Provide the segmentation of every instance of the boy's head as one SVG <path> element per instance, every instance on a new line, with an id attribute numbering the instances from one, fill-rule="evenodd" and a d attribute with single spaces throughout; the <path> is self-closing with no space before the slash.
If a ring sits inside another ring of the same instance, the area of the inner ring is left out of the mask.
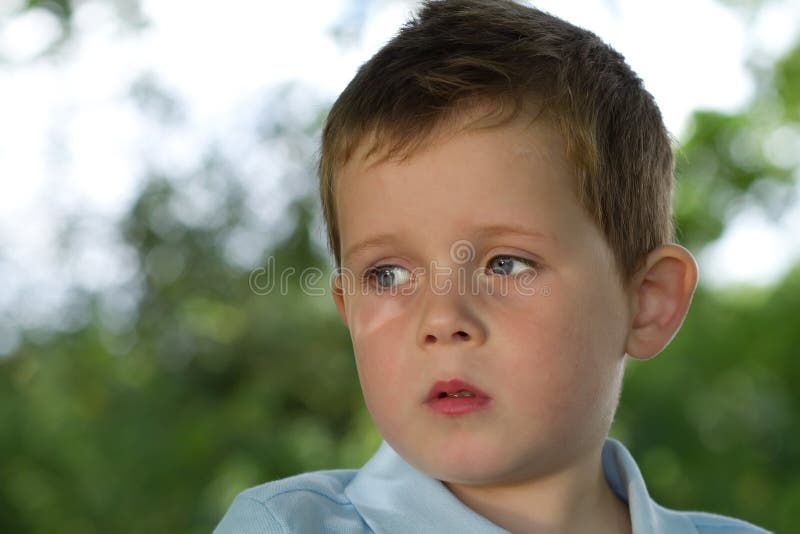
<path id="1" fill-rule="evenodd" d="M 455 0 L 425 3 L 416 18 L 407 23 L 395 37 L 362 67 L 331 109 L 323 135 L 319 172 L 323 210 L 328 224 L 328 239 L 337 267 L 341 267 L 341 237 L 336 196 L 340 174 L 358 147 L 368 146 L 367 153 L 380 159 L 406 157 L 456 123 L 467 129 L 500 125 L 517 117 L 550 121 L 564 138 L 578 200 L 603 233 L 614 254 L 623 280 L 629 279 L 656 246 L 673 241 L 671 210 L 673 160 L 669 137 L 656 104 L 621 56 L 592 33 L 537 10 L 507 0 Z M 462 118 L 468 110 L 481 110 L 473 124 L 463 124 Z"/>
<path id="2" fill-rule="evenodd" d="M 381 434 L 407 461 L 451 486 L 517 483 L 573 468 L 590 479 L 618 402 L 626 353 L 643 359 L 657 354 L 678 330 L 690 302 L 697 271 L 690 253 L 673 244 L 670 208 L 672 161 L 669 140 L 655 104 L 621 57 L 589 33 L 540 12 L 508 1 L 453 0 L 426 3 L 419 15 L 362 68 L 331 110 L 324 134 L 320 167 L 322 200 L 336 262 L 343 272 L 334 282 L 334 299 L 351 336 L 366 404 Z"/>

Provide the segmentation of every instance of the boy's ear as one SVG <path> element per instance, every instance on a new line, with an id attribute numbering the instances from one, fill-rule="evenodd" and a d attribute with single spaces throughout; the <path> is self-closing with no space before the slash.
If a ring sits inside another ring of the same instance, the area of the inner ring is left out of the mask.
<path id="1" fill-rule="evenodd" d="M 342 273 L 336 273 L 335 276 L 331 277 L 331 290 L 333 299 L 339 314 L 345 325 L 347 325 L 347 319 L 345 309 L 344 298 L 343 277 Z"/>
<path id="2" fill-rule="evenodd" d="M 645 264 L 634 277 L 630 290 L 633 318 L 625 350 L 629 356 L 639 359 L 648 359 L 657 355 L 672 339 L 680 327 L 686 315 L 696 287 L 698 275 L 698 268 L 695 259 L 687 249 L 675 244 L 669 244 L 658 247 L 649 254 Z"/>

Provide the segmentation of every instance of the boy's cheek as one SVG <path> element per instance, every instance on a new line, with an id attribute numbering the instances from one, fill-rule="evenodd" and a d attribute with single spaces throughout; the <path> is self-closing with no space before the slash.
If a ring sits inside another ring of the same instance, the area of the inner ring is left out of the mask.
<path id="1" fill-rule="evenodd" d="M 384 437 L 393 439 L 396 422 L 406 420 L 408 413 L 418 408 L 416 401 L 423 385 L 414 377 L 419 377 L 419 370 L 411 369 L 409 360 L 398 357 L 399 348 L 390 344 L 384 344 L 379 347 L 369 343 L 363 343 L 355 349 L 358 377 L 367 409 Z"/>

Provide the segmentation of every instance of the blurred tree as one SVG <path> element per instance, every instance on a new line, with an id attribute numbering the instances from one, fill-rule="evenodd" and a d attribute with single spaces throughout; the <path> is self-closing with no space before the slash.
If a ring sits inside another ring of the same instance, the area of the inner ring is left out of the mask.
<path id="1" fill-rule="evenodd" d="M 313 153 L 322 115 L 300 119 L 291 113 L 292 88 L 266 99 L 259 131 L 264 149 L 279 142 L 299 165 L 279 186 L 294 193 L 280 228 L 262 224 L 254 214 L 252 186 L 237 176 L 236 165 L 212 147 L 200 168 L 184 176 L 164 176 L 154 171 L 118 228 L 139 274 L 125 286 L 107 294 L 75 293 L 70 313 L 83 318 L 69 330 L 24 332 L 20 348 L 0 361 L 0 532 L 209 532 L 237 492 L 250 485 L 307 470 L 358 466 L 372 453 L 379 439 L 363 407 L 349 339 L 326 290 L 330 266 L 315 232 L 320 219 L 314 191 Z M 667 506 L 704 509 L 746 518 L 780 532 L 791 532 L 800 503 L 800 429 L 795 421 L 800 410 L 797 315 L 800 310 L 800 267 L 773 288 L 712 291 L 701 287 L 682 331 L 663 355 L 650 363 L 630 362 L 622 402 L 612 433 L 627 443 L 639 460 L 654 497 Z M 698 112 L 680 151 L 676 215 L 682 241 L 697 250 L 718 236 L 731 216 L 746 203 L 755 203 L 771 213 L 780 213 L 791 198 L 789 184 L 798 177 L 795 150 L 800 119 L 800 46 L 767 71 L 756 73 L 761 83 L 752 104 L 739 113 Z M 134 99 L 167 122 L 177 117 L 169 100 L 159 96 L 156 81 L 144 77 L 131 89 Z M 30 2 L 70 18 L 72 2 Z M 272 161 L 274 167 L 289 168 L 287 161 Z M 280 273 L 288 282 L 282 290 Z"/>
<path id="2" fill-rule="evenodd" d="M 679 178 L 676 195 L 676 219 L 679 236 L 691 249 L 698 249 L 720 236 L 725 225 L 745 207 L 759 207 L 775 221 L 796 201 L 795 186 L 800 158 L 800 90 L 800 47 L 795 47 L 773 67 L 756 70 L 757 89 L 753 100 L 741 113 L 729 114 L 713 111 L 694 112 L 687 137 L 678 153 L 676 174 Z"/>
<path id="3" fill-rule="evenodd" d="M 800 312 L 800 264 L 772 288 L 733 288 L 715 292 L 700 286 L 681 332 L 663 354 L 651 362 L 629 361 L 621 407 L 612 432 L 625 441 L 639 459 L 654 498 L 668 507 L 703 509 L 744 518 L 779 532 L 792 532 L 800 505 L 800 428 L 796 421 L 800 408 L 800 394 L 795 385 L 800 375 L 798 316 Z M 677 169 L 676 220 L 681 241 L 696 251 L 720 235 L 727 222 L 743 209 L 755 206 L 776 221 L 796 199 L 800 169 L 800 43 L 770 68 L 757 71 L 757 90 L 752 102 L 737 114 L 697 111 L 693 116 L 691 129 L 679 152 Z"/>
<path id="4" fill-rule="evenodd" d="M 0 532 L 209 532 L 239 490 L 256 483 L 310 469 L 358 465 L 379 441 L 364 413 L 348 336 L 326 293 L 329 265 L 309 230 L 316 215 L 316 197 L 300 196 L 291 201 L 284 217 L 286 231 L 261 225 L 251 206 L 250 186 L 234 175 L 235 166 L 212 148 L 201 168 L 186 176 L 151 176 L 119 228 L 140 275 L 114 294 L 75 294 L 71 312 L 89 315 L 77 330 L 64 332 L 25 332 L 19 350 L 0 362 L 0 410 L 5 418 L 0 434 L 0 454 L 4 458 L 0 491 Z M 323 116 L 305 125 L 283 107 L 296 90 L 289 87 L 266 97 L 259 133 L 263 146 L 290 143 L 303 169 L 283 180 L 313 182 L 313 138 Z M 256 261 L 247 267 L 233 261 L 235 248 L 247 248 Z M 136 308 L 126 315 L 123 300 L 135 294 Z M 304 190 L 298 183 L 288 189 Z"/>
<path id="5" fill-rule="evenodd" d="M 50 14 L 57 21 L 59 28 L 58 34 L 39 55 L 49 55 L 58 54 L 71 39 L 73 35 L 73 20 L 77 9 L 87 2 L 76 2 L 72 0 L 25 0 L 15 7 L 15 2 L 10 2 L 11 6 L 1 10 L 12 17 L 28 12 L 34 12 L 39 11 Z M 104 4 L 111 7 L 115 15 L 115 19 L 118 23 L 118 28 L 127 31 L 135 31 L 147 25 L 147 21 L 144 17 L 141 9 L 140 0 L 103 0 Z M 0 66 L 4 63 L 4 50 L 0 49 Z M 0 23 L 5 22 L 0 15 Z M 36 60 L 35 56 L 29 60 Z"/>

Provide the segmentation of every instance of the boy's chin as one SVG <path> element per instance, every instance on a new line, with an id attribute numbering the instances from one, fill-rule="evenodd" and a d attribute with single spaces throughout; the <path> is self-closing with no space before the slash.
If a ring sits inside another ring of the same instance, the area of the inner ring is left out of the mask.
<path id="1" fill-rule="evenodd" d="M 490 486 L 516 484 L 536 477 L 535 468 L 525 464 L 515 464 L 496 460 L 485 463 L 453 466 L 443 465 L 427 474 L 449 486 L 453 485 L 474 486 Z"/>
<path id="2" fill-rule="evenodd" d="M 544 457 L 533 451 L 513 451 L 508 448 L 497 445 L 478 443 L 450 443 L 445 445 L 422 448 L 414 447 L 406 454 L 400 453 L 408 463 L 430 476 L 447 484 L 486 485 L 512 483 L 526 479 L 536 472 L 538 462 L 534 459 Z"/>
<path id="3" fill-rule="evenodd" d="M 395 449 L 409 464 L 430 476 L 447 484 L 472 485 L 500 485 L 521 483 L 527 480 L 545 477 L 564 470 L 582 462 L 585 451 L 572 450 L 561 443 L 521 443 L 513 444 L 508 442 L 472 440 L 458 442 L 454 440 L 443 444 L 425 444 L 413 443 L 406 449 Z"/>

